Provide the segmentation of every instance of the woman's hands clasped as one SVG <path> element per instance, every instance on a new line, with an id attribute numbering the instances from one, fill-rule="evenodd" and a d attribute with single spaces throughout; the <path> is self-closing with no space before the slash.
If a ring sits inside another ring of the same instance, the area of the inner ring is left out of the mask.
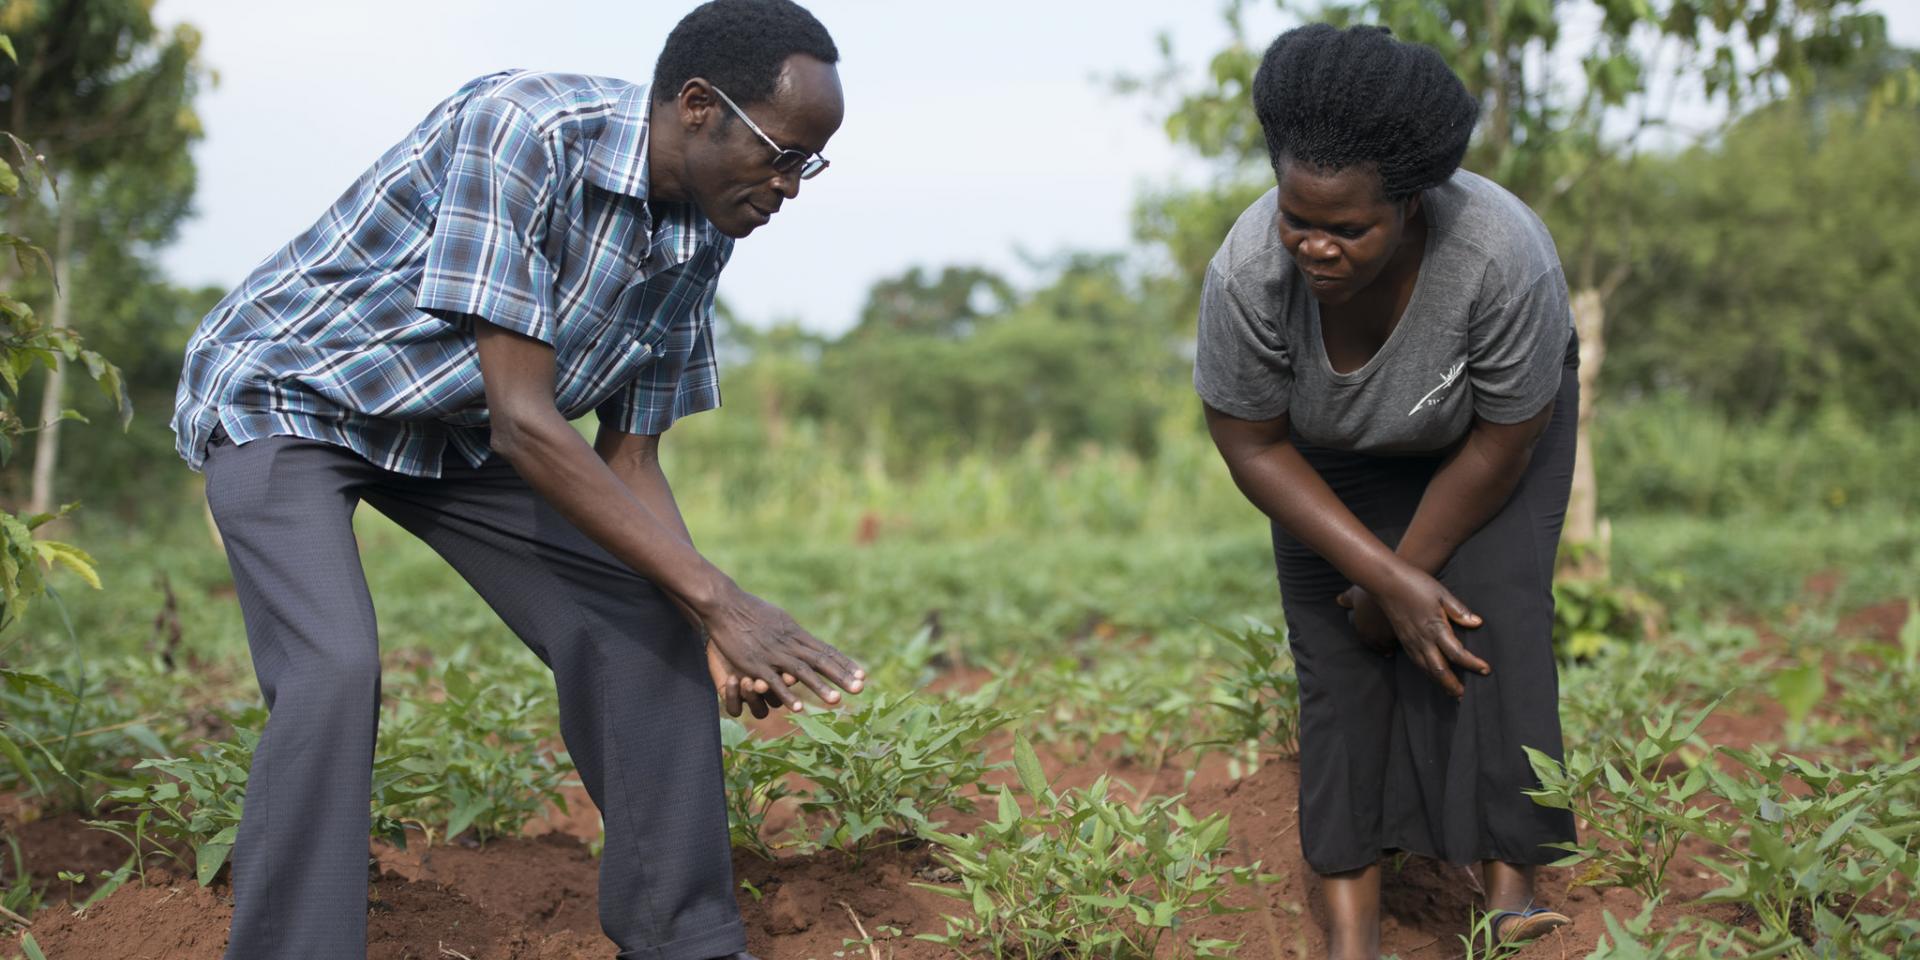
<path id="1" fill-rule="evenodd" d="M 1484 622 L 1435 578 L 1409 565 L 1402 565 L 1377 594 L 1355 585 L 1336 598 L 1339 605 L 1351 611 L 1350 618 L 1360 641 L 1382 653 L 1391 653 L 1395 640 L 1408 657 L 1451 695 L 1459 699 L 1466 691 L 1454 669 L 1466 669 L 1482 675 L 1491 674 L 1490 666 L 1465 648 L 1454 632 L 1454 627 L 1477 628 Z"/>

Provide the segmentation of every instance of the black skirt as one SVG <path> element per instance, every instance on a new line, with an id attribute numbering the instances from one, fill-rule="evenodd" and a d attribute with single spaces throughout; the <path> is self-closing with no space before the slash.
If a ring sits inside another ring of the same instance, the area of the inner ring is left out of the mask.
<path id="1" fill-rule="evenodd" d="M 1522 746 L 1562 757 L 1556 665 L 1550 641 L 1554 618 L 1552 575 L 1571 484 L 1578 406 L 1577 351 L 1571 344 L 1552 416 L 1512 497 L 1492 519 L 1460 546 L 1437 578 L 1485 622 L 1479 629 L 1454 628 L 1465 646 L 1493 668 L 1488 677 L 1457 670 L 1467 692 L 1457 702 L 1405 655 L 1382 656 L 1359 641 L 1336 599 L 1351 583 L 1321 557 L 1274 524 L 1273 537 L 1284 612 L 1298 673 L 1301 704 L 1300 832 L 1305 860 L 1320 874 L 1345 872 L 1372 864 L 1386 851 L 1406 851 L 1454 863 L 1495 860 L 1519 864 L 1547 864 L 1565 853 L 1545 845 L 1575 840 L 1571 813 L 1536 805 L 1522 791 L 1537 784 Z M 1359 520 L 1391 546 L 1398 543 L 1438 465 L 1439 457 L 1379 457 L 1307 446 L 1298 448 Z"/>

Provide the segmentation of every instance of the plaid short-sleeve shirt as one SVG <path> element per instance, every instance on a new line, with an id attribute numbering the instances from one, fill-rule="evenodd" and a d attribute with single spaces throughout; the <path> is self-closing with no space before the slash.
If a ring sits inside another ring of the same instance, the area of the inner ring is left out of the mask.
<path id="1" fill-rule="evenodd" d="M 509 71 L 472 80 L 444 102 L 350 186 L 318 222 L 260 265 L 205 318 L 188 346 L 172 424 L 180 454 L 197 470 L 216 426 L 237 444 L 272 435 L 292 435 L 346 446 L 381 467 L 415 476 L 438 477 L 447 446 L 476 466 L 489 455 L 488 416 L 472 320 L 473 316 L 552 345 L 556 355 L 556 407 L 570 419 L 597 411 L 603 423 L 630 433 L 659 434 L 678 418 L 719 405 L 712 322 L 716 283 L 733 247 L 691 204 L 648 202 L 648 87 L 579 75 Z"/>

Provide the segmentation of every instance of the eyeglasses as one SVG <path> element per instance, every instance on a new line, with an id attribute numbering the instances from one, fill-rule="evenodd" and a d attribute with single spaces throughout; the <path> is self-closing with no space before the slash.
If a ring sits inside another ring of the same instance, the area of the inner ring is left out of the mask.
<path id="1" fill-rule="evenodd" d="M 826 169 L 830 162 L 820 154 L 789 148 L 783 148 L 765 133 L 719 88 L 709 83 L 710 87 L 737 116 L 776 153 L 771 167 L 780 174 L 791 174 L 797 171 L 799 179 L 811 179 Z"/>

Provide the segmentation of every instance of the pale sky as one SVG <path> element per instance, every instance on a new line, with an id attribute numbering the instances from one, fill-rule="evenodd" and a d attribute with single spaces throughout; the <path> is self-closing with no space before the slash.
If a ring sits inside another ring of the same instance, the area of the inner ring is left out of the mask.
<path id="1" fill-rule="evenodd" d="M 985 263 L 1026 281 L 1018 251 L 1117 250 L 1129 245 L 1131 204 L 1142 186 L 1200 178 L 1198 162 L 1169 145 L 1147 99 L 1114 94 L 1102 78 L 1158 68 L 1157 33 L 1170 32 L 1180 61 L 1196 71 L 1227 36 L 1215 3 L 1156 0 L 980 0 L 957 4 L 842 0 L 806 3 L 835 37 L 847 103 L 846 123 L 825 151 L 834 163 L 771 223 L 740 243 L 721 281 L 721 294 L 749 323 L 791 318 L 828 333 L 850 326 L 872 282 L 916 264 Z M 337 0 L 324 4 L 260 0 L 159 0 L 155 14 L 162 23 L 191 22 L 204 33 L 203 59 L 219 76 L 197 105 L 208 136 L 195 149 L 200 176 L 195 216 L 162 260 L 177 283 L 228 286 L 313 221 L 362 170 L 466 79 L 506 67 L 554 69 L 646 80 L 665 35 L 693 2 L 617 2 L 613 0 Z M 1920 45 L 1920 1 L 1878 0 L 1900 42 Z M 1249 36 L 1268 39 L 1290 23 L 1266 4 L 1248 15 Z"/>

